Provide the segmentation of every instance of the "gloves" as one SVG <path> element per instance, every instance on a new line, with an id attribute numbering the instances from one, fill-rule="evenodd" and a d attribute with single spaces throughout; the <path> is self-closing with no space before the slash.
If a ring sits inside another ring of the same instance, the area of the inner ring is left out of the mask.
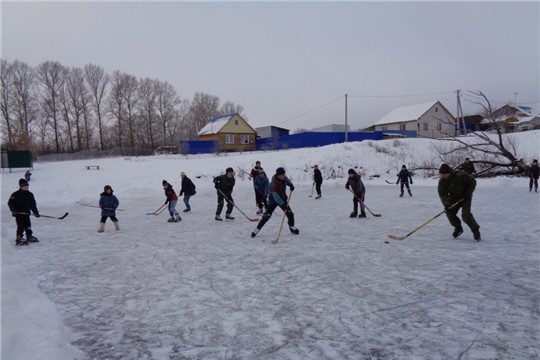
<path id="1" fill-rule="evenodd" d="M 412 186 L 413 182 L 413 181 L 411 181 L 410 183 Z"/>
<path id="2" fill-rule="evenodd" d="M 166 200 L 164 204 L 168 204 L 169 202 L 169 200 Z"/>
<path id="3" fill-rule="evenodd" d="M 218 183 L 217 185 L 216 183 L 214 187 L 217 191 L 219 188 Z"/>
<path id="4" fill-rule="evenodd" d="M 450 207 L 451 206 L 445 205 L 444 208 L 445 211 L 448 211 Z"/>
<path id="5" fill-rule="evenodd" d="M 399 179 L 396 183 L 397 186 L 399 183 Z"/>
<path id="6" fill-rule="evenodd" d="M 39 219 L 40 215 L 39 213 L 35 213 L 34 215 L 37 219 L 38 217 Z"/>
<path id="7" fill-rule="evenodd" d="M 292 184 L 290 187 L 291 192 L 292 190 L 293 192 L 295 188 Z"/>

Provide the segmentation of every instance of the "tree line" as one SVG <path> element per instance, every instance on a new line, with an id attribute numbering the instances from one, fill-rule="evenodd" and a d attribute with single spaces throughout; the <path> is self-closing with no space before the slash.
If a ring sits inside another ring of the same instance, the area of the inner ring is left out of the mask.
<path id="1" fill-rule="evenodd" d="M 193 140 L 197 138 L 197 132 L 215 117 L 238 112 L 247 121 L 243 106 L 228 101 L 221 105 L 219 97 L 201 92 L 196 92 L 192 100 L 181 98 L 174 87 L 167 82 L 148 78 L 141 79 L 119 70 L 109 74 L 100 65 L 88 64 L 81 68 L 64 66 L 57 61 L 46 61 L 34 67 L 17 60 L 10 62 L 0 58 L 0 100 L 3 149 L 12 150 L 31 149 L 35 154 L 68 153 L 93 149 L 105 150 L 117 146 L 148 148 L 154 149 L 166 145 L 178 145 L 179 140 Z"/>

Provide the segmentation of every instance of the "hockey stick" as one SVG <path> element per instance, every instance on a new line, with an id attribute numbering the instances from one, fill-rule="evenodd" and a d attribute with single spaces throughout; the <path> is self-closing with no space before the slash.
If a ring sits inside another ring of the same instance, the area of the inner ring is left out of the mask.
<path id="1" fill-rule="evenodd" d="M 398 185 L 398 183 L 394 183 L 390 182 L 387 180 L 384 181 L 389 184 L 394 184 Z"/>
<path id="2" fill-rule="evenodd" d="M 251 173 L 249 173 L 242 169 L 238 166 L 238 169 L 243 173 L 247 175 L 248 175 L 248 179 L 251 180 L 252 180 L 251 175 Z"/>
<path id="3" fill-rule="evenodd" d="M 444 210 L 412 231 L 410 233 L 403 237 L 398 237 L 394 235 L 388 235 L 389 238 L 395 240 L 403 240 L 417 231 L 441 215 L 445 213 L 449 210 L 453 208 L 463 201 L 465 199 L 461 199 L 452 205 L 447 209 Z"/>
<path id="4" fill-rule="evenodd" d="M 266 199 L 266 197 L 262 191 L 260 190 L 257 191 Z M 268 201 L 266 200 L 264 205 L 265 207 L 265 209 L 268 205 Z M 274 214 L 279 216 L 276 212 L 274 209 Z M 257 205 L 258 207 L 258 204 Z"/>
<path id="5" fill-rule="evenodd" d="M 146 213 L 146 215 L 159 215 L 162 211 L 166 210 L 164 209 L 160 211 L 159 210 L 163 208 L 163 207 L 168 204 L 166 204 L 166 203 L 161 206 L 155 211 L 154 212 Z"/>
<path id="6" fill-rule="evenodd" d="M 63 219 L 68 216 L 68 212 L 66 212 L 63 216 L 59 217 L 52 216 L 46 215 L 40 215 L 39 217 L 49 218 L 62 220 Z M 14 212 L 14 214 L 32 216 L 36 216 L 37 218 L 36 214 L 32 214 L 21 212 Z"/>
<path id="7" fill-rule="evenodd" d="M 293 191 L 291 191 L 286 205 L 279 230 L 277 238 L 274 240 L 272 240 L 272 244 L 274 244 L 278 243 L 279 238 L 282 231 L 282 229 L 287 212 L 289 208 L 289 204 L 292 196 Z"/>
<path id="8" fill-rule="evenodd" d="M 371 216 L 378 217 L 382 217 L 382 214 L 376 214 L 371 211 L 367 206 L 364 201 L 361 200 L 352 190 L 353 189 L 348 189 L 358 200 L 364 207 L 365 208 L 373 215 Z"/>
<path id="9" fill-rule="evenodd" d="M 308 197 L 312 198 L 311 197 L 313 196 L 313 192 L 315 184 L 314 182 L 312 185 L 312 188 L 311 193 Z"/>
<path id="10" fill-rule="evenodd" d="M 86 204 L 78 202 L 75 203 L 77 204 L 88 207 L 100 208 L 99 206 L 95 205 Z M 122 209 L 116 209 L 116 211 L 125 211 Z M 112 208 L 104 208 L 107 210 L 112 210 Z"/>
<path id="11" fill-rule="evenodd" d="M 231 204 L 246 217 L 249 221 L 254 222 L 259 221 L 259 218 L 250 218 L 239 208 L 231 201 L 228 198 L 220 189 L 217 189 L 218 192 L 222 194 L 222 195 L 227 201 L 227 202 Z"/>

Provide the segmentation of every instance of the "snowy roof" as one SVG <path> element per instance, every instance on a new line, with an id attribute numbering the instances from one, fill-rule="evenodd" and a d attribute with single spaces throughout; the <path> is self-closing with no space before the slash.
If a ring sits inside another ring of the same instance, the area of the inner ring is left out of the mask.
<path id="1" fill-rule="evenodd" d="M 198 136 L 213 134 L 215 134 L 219 132 L 236 114 L 237 113 L 232 113 L 234 114 L 230 114 L 218 117 L 213 118 L 211 121 L 198 132 Z"/>
<path id="2" fill-rule="evenodd" d="M 394 123 L 417 120 L 424 114 L 433 106 L 439 101 L 434 101 L 436 102 L 432 102 L 414 105 L 404 107 L 396 108 L 392 110 L 382 118 L 373 125 L 387 124 Z"/>

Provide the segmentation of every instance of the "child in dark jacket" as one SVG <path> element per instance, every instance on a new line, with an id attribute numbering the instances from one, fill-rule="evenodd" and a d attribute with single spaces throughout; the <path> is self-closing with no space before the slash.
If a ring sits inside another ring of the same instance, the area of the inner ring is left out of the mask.
<path id="1" fill-rule="evenodd" d="M 165 192 L 166 200 L 165 204 L 168 204 L 168 210 L 171 217 L 166 221 L 171 222 L 178 222 L 182 220 L 179 214 L 176 210 L 176 206 L 178 198 L 171 184 L 169 184 L 166 180 L 162 180 L 162 184 Z"/>
<path id="2" fill-rule="evenodd" d="M 345 186 L 347 190 L 351 189 L 354 194 L 353 199 L 353 211 L 350 215 L 351 219 L 357 216 L 360 218 L 365 218 L 366 214 L 364 209 L 364 205 L 365 193 L 366 191 L 360 175 L 358 175 L 354 169 L 348 169 L 348 178 L 347 182 Z M 358 205 L 359 201 L 361 212 L 358 216 Z"/>
<path id="3" fill-rule="evenodd" d="M 412 193 L 409 186 L 409 179 L 411 186 L 413 183 L 412 178 L 410 173 L 407 169 L 405 165 L 403 165 L 401 170 L 397 176 L 398 176 L 398 180 L 397 180 L 396 184 L 399 184 L 401 181 L 401 190 L 400 197 L 403 197 L 404 191 L 404 186 L 406 187 L 408 192 L 411 197 Z"/>
<path id="4" fill-rule="evenodd" d="M 29 185 L 25 179 L 19 179 L 19 190 L 11 194 L 7 204 L 11 212 L 13 217 L 15 217 L 17 227 L 16 234 L 16 246 L 24 245 L 28 245 L 29 242 L 39 242 L 36 237 L 32 236 L 33 232 L 31 227 L 30 214 L 33 213 L 35 217 L 40 217 L 34 196 L 28 189 Z M 23 239 L 23 233 L 26 233 L 27 238 Z"/>
<path id="5" fill-rule="evenodd" d="M 257 214 L 263 213 L 263 206 L 266 208 L 268 205 L 267 199 L 269 192 L 269 181 L 264 170 L 261 169 L 258 174 L 254 180 L 254 186 L 256 193 L 256 199 L 259 210 L 257 210 Z"/>
<path id="6" fill-rule="evenodd" d="M 120 230 L 117 217 L 116 219 L 116 210 L 119 204 L 117 197 L 113 194 L 113 190 L 111 186 L 108 185 L 104 186 L 104 191 L 100 195 L 99 206 L 101 209 L 101 214 L 100 227 L 97 231 L 101 233 L 104 232 L 104 228 L 107 218 L 111 219 L 114 225 L 116 230 Z"/>
<path id="7" fill-rule="evenodd" d="M 322 194 L 321 191 L 321 187 L 323 180 L 321 172 L 318 167 L 318 165 L 314 165 L 313 169 L 313 178 L 317 194 L 316 198 L 314 199 L 318 199 L 321 198 Z"/>

